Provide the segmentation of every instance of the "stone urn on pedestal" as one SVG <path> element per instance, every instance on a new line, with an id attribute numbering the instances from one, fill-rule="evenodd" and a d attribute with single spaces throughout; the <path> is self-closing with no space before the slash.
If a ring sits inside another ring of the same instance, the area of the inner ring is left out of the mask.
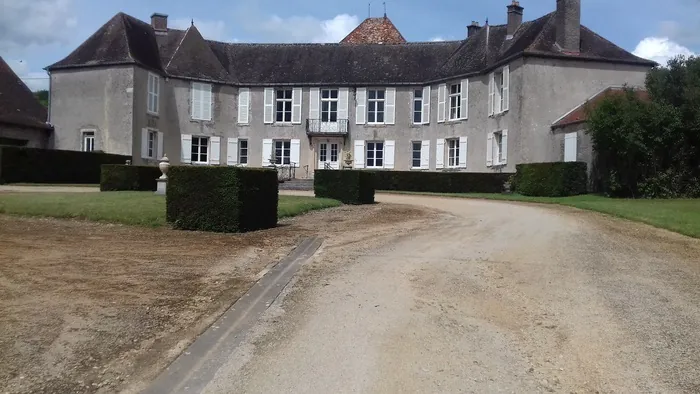
<path id="1" fill-rule="evenodd" d="M 157 180 L 157 187 L 156 194 L 161 195 L 165 195 L 167 186 L 167 173 L 170 167 L 169 160 L 165 154 L 164 155 L 158 165 L 159 168 L 162 174 Z"/>
<path id="2" fill-rule="evenodd" d="M 343 168 L 345 169 L 347 168 L 348 169 L 352 168 L 353 162 L 352 152 L 346 152 L 345 155 Z"/>

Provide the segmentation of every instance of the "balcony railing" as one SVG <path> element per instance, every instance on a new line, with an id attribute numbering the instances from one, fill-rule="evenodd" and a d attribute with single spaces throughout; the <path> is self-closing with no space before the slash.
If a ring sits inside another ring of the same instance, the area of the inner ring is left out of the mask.
<path id="1" fill-rule="evenodd" d="M 306 126 L 307 134 L 320 135 L 344 135 L 348 134 L 348 125 L 349 123 L 347 119 L 339 119 L 335 122 L 325 122 L 319 119 L 307 119 Z"/>

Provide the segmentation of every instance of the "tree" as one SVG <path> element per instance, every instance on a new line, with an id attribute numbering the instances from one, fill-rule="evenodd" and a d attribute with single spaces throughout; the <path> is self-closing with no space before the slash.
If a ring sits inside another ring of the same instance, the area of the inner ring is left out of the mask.
<path id="1" fill-rule="evenodd" d="M 48 107 L 48 90 L 41 90 L 34 92 L 34 94 L 37 99 L 40 103 L 46 107 Z"/>

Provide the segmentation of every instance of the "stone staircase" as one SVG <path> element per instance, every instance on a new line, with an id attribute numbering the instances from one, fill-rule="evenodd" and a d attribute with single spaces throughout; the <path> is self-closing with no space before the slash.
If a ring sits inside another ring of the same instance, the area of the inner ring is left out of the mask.
<path id="1" fill-rule="evenodd" d="M 279 184 L 279 190 L 299 190 L 306 191 L 313 190 L 313 179 L 292 179 L 283 182 Z"/>

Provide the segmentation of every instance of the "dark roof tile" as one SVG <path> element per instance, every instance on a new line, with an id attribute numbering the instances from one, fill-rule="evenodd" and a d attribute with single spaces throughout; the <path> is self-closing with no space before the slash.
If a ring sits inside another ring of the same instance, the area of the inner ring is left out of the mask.
<path id="1" fill-rule="evenodd" d="M 236 82 L 222 65 L 220 61 L 200 33 L 197 28 L 193 25 L 186 31 L 171 58 L 167 64 L 165 70 L 167 74 L 172 76 L 222 82 Z"/>
<path id="2" fill-rule="evenodd" d="M 47 109 L 37 100 L 32 92 L 14 72 L 6 62 L 0 56 L 0 123 L 2 123 L 50 130 L 51 126 L 46 123 L 47 117 Z"/>
<path id="3" fill-rule="evenodd" d="M 367 18 L 342 40 L 341 43 L 348 44 L 399 44 L 407 42 L 400 32 L 386 15 L 384 17 L 374 18 Z"/>
<path id="4" fill-rule="evenodd" d="M 594 108 L 600 104 L 604 98 L 614 96 L 625 94 L 624 88 L 619 87 L 610 87 L 598 93 L 563 116 L 552 124 L 551 128 L 554 129 L 587 121 L 587 108 Z M 634 93 L 640 100 L 649 101 L 650 97 L 647 91 L 642 89 L 634 89 Z"/>

